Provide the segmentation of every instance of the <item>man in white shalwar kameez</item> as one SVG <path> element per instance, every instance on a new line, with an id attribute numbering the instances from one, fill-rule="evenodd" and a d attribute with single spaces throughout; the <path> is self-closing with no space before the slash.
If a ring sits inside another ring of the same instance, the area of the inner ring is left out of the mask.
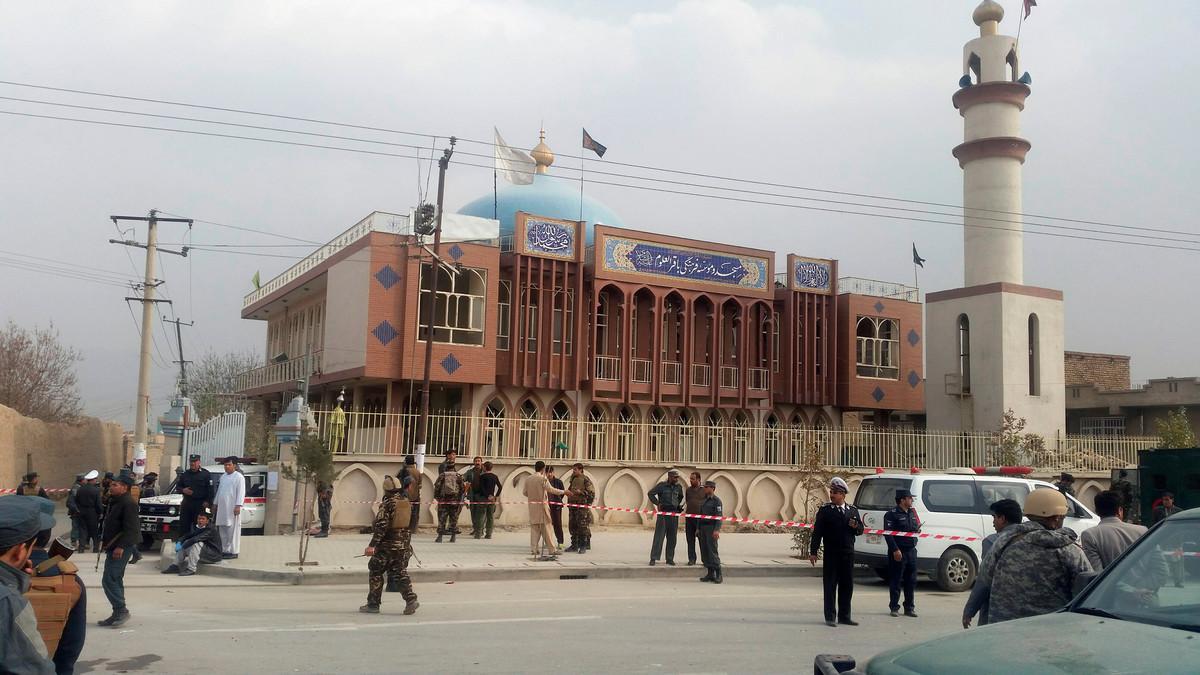
<path id="1" fill-rule="evenodd" d="M 229 457 L 224 464 L 224 473 L 220 478 L 214 504 L 216 511 L 215 517 L 222 544 L 222 559 L 237 559 L 240 547 L 241 512 L 245 497 L 245 479 L 242 473 L 238 472 L 234 457 Z"/>

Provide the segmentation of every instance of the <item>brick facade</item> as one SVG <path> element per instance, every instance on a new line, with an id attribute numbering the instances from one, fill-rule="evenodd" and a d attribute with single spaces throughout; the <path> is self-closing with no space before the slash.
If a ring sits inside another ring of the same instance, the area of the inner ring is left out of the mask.
<path id="1" fill-rule="evenodd" d="M 1130 388 L 1130 356 L 1069 351 L 1064 353 L 1065 361 L 1065 383 L 1067 387 L 1091 385 L 1102 391 L 1125 390 Z"/>

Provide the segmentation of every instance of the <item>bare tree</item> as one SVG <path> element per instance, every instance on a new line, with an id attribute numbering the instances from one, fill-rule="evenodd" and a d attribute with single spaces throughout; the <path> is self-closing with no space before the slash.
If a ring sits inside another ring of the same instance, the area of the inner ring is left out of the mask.
<path id="1" fill-rule="evenodd" d="M 81 411 L 75 365 L 83 359 L 79 351 L 62 343 L 57 330 L 52 323 L 45 329 L 37 328 L 23 329 L 10 319 L 5 329 L 0 332 L 0 403 L 26 416 L 50 422 L 68 422 L 77 419 Z"/>

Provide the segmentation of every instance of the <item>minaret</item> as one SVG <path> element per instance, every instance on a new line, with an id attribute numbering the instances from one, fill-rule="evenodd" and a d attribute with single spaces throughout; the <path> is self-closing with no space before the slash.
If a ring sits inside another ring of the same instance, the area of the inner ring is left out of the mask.
<path id="1" fill-rule="evenodd" d="M 1030 143 L 1020 136 L 1020 119 L 1030 87 L 1020 81 L 1019 52 L 1015 38 L 998 34 L 998 25 L 1004 16 L 1004 7 L 991 0 L 986 0 L 975 9 L 972 17 L 981 35 L 964 46 L 962 88 L 954 95 L 953 102 L 964 120 L 964 142 L 952 150 L 963 171 L 963 202 L 965 217 L 964 252 L 964 279 L 967 287 L 996 282 L 1023 284 L 1023 238 L 1020 214 L 1022 210 L 1022 168 Z"/>
<path id="2" fill-rule="evenodd" d="M 980 35 L 966 43 L 963 52 L 963 74 L 952 100 L 964 121 L 964 141 L 952 150 L 963 172 L 964 240 L 964 287 L 926 294 L 926 408 L 928 429 L 958 431 L 997 431 L 1007 409 L 1027 421 L 1026 431 L 1046 436 L 1048 442 L 1064 430 L 1065 420 L 1063 292 L 1024 284 L 1022 205 L 1022 167 L 1031 143 L 1020 136 L 1020 117 L 1030 92 L 1030 78 L 1021 71 L 1016 39 L 998 33 L 1005 10 L 993 0 L 984 0 L 972 13 Z"/>

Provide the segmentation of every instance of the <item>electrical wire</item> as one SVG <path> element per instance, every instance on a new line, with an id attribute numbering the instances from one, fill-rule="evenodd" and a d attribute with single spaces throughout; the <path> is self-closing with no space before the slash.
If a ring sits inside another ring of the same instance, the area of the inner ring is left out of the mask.
<path id="1" fill-rule="evenodd" d="M 0 257 L 0 266 L 11 269 L 39 273 L 72 280 L 125 289 L 131 288 L 134 284 L 133 282 L 121 282 L 115 279 L 99 276 L 95 276 L 77 272 L 68 269 L 49 266 L 41 266 L 16 260 Z"/>
<path id="2" fill-rule="evenodd" d="M 1200 252 L 1200 248 L 1174 246 L 1099 237 L 1064 234 L 1019 228 L 1009 228 L 976 223 L 937 220 L 908 216 L 847 210 L 714 195 L 608 181 L 592 180 L 592 184 L 606 185 L 674 195 L 700 197 L 735 202 L 823 212 L 917 222 L 1018 232 L 1071 239 L 1146 247 L 1161 249 Z M 370 155 L 414 159 L 413 156 L 367 150 L 225 134 L 72 118 L 0 110 L 0 114 L 16 115 L 36 118 L 120 127 L 164 131 L 197 135 L 343 151 Z M 467 166 L 492 170 L 493 166 L 459 162 L 457 166 Z M 1128 235 L 1111 232 L 1101 232 L 1113 236 L 1132 237 L 1145 235 Z M 551 177 L 568 180 L 574 179 L 551 175 Z"/>
<path id="3" fill-rule="evenodd" d="M 222 223 L 214 221 L 192 218 L 193 222 L 206 224 L 229 229 L 260 234 L 311 245 L 323 245 L 323 242 L 309 240 L 281 234 L 269 231 L 241 226 Z M 165 215 L 182 218 L 188 217 L 159 210 Z"/>
<path id="4" fill-rule="evenodd" d="M 589 156 L 558 152 L 555 156 L 578 159 L 589 158 L 605 164 L 707 179 L 737 182 L 762 186 L 920 205 L 1049 220 L 1121 229 L 1141 230 L 1195 236 L 1195 232 L 1138 227 L 1100 221 L 991 209 L 973 208 L 956 204 L 840 190 L 836 190 L 750 179 L 640 164 L 593 158 Z M 142 97 L 137 97 L 12 81 L 0 80 L 0 84 L 21 87 L 158 104 L 298 121 L 333 126 L 428 138 L 436 140 L 447 136 L 271 113 L 226 107 L 204 105 Z M 494 141 L 457 137 L 459 141 L 495 148 Z"/>

